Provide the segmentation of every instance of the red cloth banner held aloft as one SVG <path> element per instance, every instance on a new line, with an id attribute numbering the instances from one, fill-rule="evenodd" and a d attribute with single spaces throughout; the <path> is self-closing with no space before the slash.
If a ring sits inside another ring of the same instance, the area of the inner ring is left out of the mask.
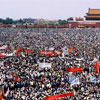
<path id="1" fill-rule="evenodd" d="M 79 72 L 77 71 L 81 72 L 82 70 L 82 68 L 68 68 L 67 67 L 66 72 Z"/>
<path id="2" fill-rule="evenodd" d="M 13 73 L 12 76 L 13 79 L 15 77 Z"/>
<path id="3" fill-rule="evenodd" d="M 0 95 L 0 100 L 3 100 L 2 97 L 4 94 L 4 90 L 5 89 L 1 88 Z"/>
<path id="4" fill-rule="evenodd" d="M 28 54 L 26 53 L 31 52 L 30 49 L 25 49 L 25 54 Z"/>
<path id="5" fill-rule="evenodd" d="M 10 46 L 9 48 L 8 46 L 8 50 L 11 50 Z"/>
<path id="6" fill-rule="evenodd" d="M 53 55 L 52 51 L 40 51 L 41 56 L 42 55 L 46 55 L 53 56 Z"/>
<path id="7" fill-rule="evenodd" d="M 67 96 L 73 96 L 73 93 L 71 92 L 67 93 L 65 93 L 52 96 L 48 96 L 43 98 L 43 100 L 52 100 L 60 98 Z"/>
<path id="8" fill-rule="evenodd" d="M 14 79 L 15 82 L 18 82 L 19 80 L 17 76 L 15 76 Z"/>
<path id="9" fill-rule="evenodd" d="M 72 53 L 72 46 L 70 46 L 70 48 L 68 50 L 69 53 Z"/>
<path id="10" fill-rule="evenodd" d="M 95 73 L 99 73 L 99 65 L 98 60 L 93 64 L 95 71 Z"/>
<path id="11" fill-rule="evenodd" d="M 44 82 L 44 78 L 42 74 L 41 81 L 42 84 Z"/>
<path id="12" fill-rule="evenodd" d="M 16 55 L 18 55 L 18 52 L 23 50 L 21 49 L 23 48 L 18 48 L 16 51 Z"/>
<path id="13" fill-rule="evenodd" d="M 0 58 L 2 58 L 2 54 L 0 52 Z"/>

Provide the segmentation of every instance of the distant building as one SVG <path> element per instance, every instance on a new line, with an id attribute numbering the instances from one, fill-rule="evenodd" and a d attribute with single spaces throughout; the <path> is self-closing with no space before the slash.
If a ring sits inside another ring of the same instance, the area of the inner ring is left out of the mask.
<path id="1" fill-rule="evenodd" d="M 52 24 L 50 25 L 54 24 L 52 25 L 58 24 L 58 21 L 57 20 L 53 20 L 43 19 L 36 19 L 34 22 L 34 24 Z"/>
<path id="2" fill-rule="evenodd" d="M 100 20 L 100 9 L 91 9 L 89 8 L 87 15 L 85 17 L 86 20 Z"/>
<path id="3" fill-rule="evenodd" d="M 76 17 L 75 21 L 68 21 L 68 27 L 71 28 L 100 28 L 100 9 L 90 9 L 89 7 L 87 15 L 85 16 L 85 20 L 82 19 L 84 18 L 79 18 L 77 19 Z"/>
<path id="4" fill-rule="evenodd" d="M 35 20 L 36 19 L 28 18 L 24 18 L 23 21 L 24 23 L 29 24 L 33 24 Z"/>

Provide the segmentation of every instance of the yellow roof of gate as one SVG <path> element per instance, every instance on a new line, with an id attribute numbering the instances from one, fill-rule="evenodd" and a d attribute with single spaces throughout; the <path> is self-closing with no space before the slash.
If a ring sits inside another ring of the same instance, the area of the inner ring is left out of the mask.
<path id="1" fill-rule="evenodd" d="M 88 12 L 88 14 L 100 14 L 100 9 L 89 9 Z"/>

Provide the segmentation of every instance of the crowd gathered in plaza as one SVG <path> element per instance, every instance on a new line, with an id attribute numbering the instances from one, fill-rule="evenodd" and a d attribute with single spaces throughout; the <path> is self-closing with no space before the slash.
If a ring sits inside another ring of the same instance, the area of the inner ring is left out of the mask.
<path id="1" fill-rule="evenodd" d="M 100 29 L 95 28 L 91 29 L 87 28 L 77 28 L 73 29 L 69 28 L 63 29 L 65 28 L 9 28 L 0 28 L 0 100 L 53 100 L 48 97 L 48 96 L 55 96 L 66 93 L 72 93 L 71 95 L 60 97 L 54 100 L 56 100 L 100 100 L 100 75 L 99 71 L 100 61 Z M 72 71 L 72 72 L 65 70 L 68 68 L 79 68 L 82 70 L 80 71 Z M 45 53 L 41 55 L 41 50 L 42 52 L 50 51 L 48 52 L 53 54 L 49 54 L 49 55 Z M 95 62 L 97 64 L 98 62 L 98 69 L 96 70 L 94 66 Z M 47 97 L 49 98 L 46 99 L 44 98 Z"/>

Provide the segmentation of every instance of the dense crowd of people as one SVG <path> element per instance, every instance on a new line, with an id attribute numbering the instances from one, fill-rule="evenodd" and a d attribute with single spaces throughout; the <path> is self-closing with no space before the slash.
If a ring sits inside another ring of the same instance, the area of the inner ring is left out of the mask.
<path id="1" fill-rule="evenodd" d="M 73 96 L 67 96 L 56 100 L 99 100 L 100 98 L 100 73 L 95 73 L 95 69 L 94 71 L 93 65 L 95 61 L 100 59 L 100 29 L 87 29 L 83 28 L 69 29 L 71 28 L 66 29 L 58 28 L 60 29 L 54 28 L 56 29 L 40 28 L 0 28 L 0 44 L 1 46 L 6 45 L 11 49 L 8 49 L 0 50 L 0 54 L 7 52 L 8 54 L 13 52 L 18 48 L 22 48 L 22 51 L 17 54 L 19 55 L 15 55 L 7 57 L 3 56 L 0 59 L 0 87 L 1 93 L 0 93 L 2 100 L 43 100 L 44 97 L 48 96 L 53 95 L 70 92 L 73 92 Z M 44 51 L 49 50 L 52 48 L 52 52 L 55 50 L 59 50 L 63 53 L 61 55 L 57 55 L 51 56 L 43 55 L 43 57 L 40 53 L 40 51 Z M 74 72 L 72 73 L 66 72 L 66 68 L 70 68 L 69 67 L 73 68 L 76 67 L 81 67 L 83 71 L 79 72 Z M 79 79 L 80 84 L 76 84 L 72 86 L 69 82 L 69 78 L 73 76 L 74 77 L 80 78 Z M 52 63 L 52 67 L 50 68 L 40 68 L 39 66 L 39 62 L 45 62 Z M 90 76 L 92 76 L 96 78 L 95 82 L 91 82 L 90 80 Z M 71 45 L 73 49 L 71 53 L 68 53 L 67 50 Z M 32 52 L 28 52 L 28 53 L 24 55 L 25 50 L 27 47 Z"/>

